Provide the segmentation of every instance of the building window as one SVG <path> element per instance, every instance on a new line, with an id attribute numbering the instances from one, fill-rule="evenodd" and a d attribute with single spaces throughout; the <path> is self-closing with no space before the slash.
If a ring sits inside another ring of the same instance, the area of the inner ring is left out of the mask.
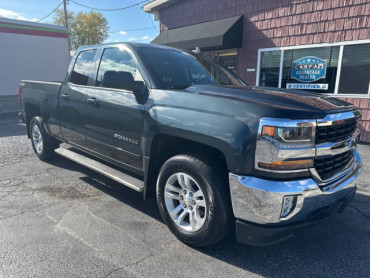
<path id="1" fill-rule="evenodd" d="M 301 89 L 321 93 L 348 95 L 370 95 L 370 43 L 362 41 L 357 42 L 352 42 L 334 43 L 330 45 L 321 46 L 317 45 L 313 46 L 305 46 L 285 47 L 259 50 L 259 64 L 256 84 L 260 86 L 265 86 L 292 89 Z"/>
<path id="2" fill-rule="evenodd" d="M 305 89 L 307 90 L 325 93 L 334 93 L 339 53 L 339 46 L 334 47 L 329 47 L 288 50 L 284 51 L 282 78 L 281 88 L 287 88 L 294 87 L 298 88 L 302 86 L 301 84 L 322 84 L 322 86 L 313 86 L 314 89 Z"/>
<path id="3" fill-rule="evenodd" d="M 339 87 L 339 92 L 343 94 L 370 94 L 370 44 L 361 44 L 357 45 L 352 45 L 344 46 Z"/>
<path id="4" fill-rule="evenodd" d="M 224 65 L 229 70 L 235 73 L 236 75 L 237 71 L 237 50 L 235 49 L 228 49 L 230 50 L 218 51 L 212 51 L 204 52 L 204 54 L 214 59 Z"/>
<path id="5" fill-rule="evenodd" d="M 274 87 L 278 87 L 279 81 L 280 62 L 281 56 L 281 51 L 269 51 L 267 52 L 262 52 L 261 55 L 261 59 L 260 80 L 259 85 L 262 86 Z"/>

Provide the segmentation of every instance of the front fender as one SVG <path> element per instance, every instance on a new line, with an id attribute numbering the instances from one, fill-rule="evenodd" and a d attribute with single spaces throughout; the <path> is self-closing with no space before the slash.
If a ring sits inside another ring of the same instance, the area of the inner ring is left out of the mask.
<path id="1" fill-rule="evenodd" d="M 246 143 L 251 134 L 249 126 L 243 120 L 217 113 L 211 113 L 207 111 L 203 111 L 178 107 L 153 106 L 148 111 L 156 133 L 160 133 L 185 139 L 212 147 L 223 153 L 226 159 L 228 170 L 235 173 L 242 172 L 238 165 L 238 161 L 243 155 Z"/>

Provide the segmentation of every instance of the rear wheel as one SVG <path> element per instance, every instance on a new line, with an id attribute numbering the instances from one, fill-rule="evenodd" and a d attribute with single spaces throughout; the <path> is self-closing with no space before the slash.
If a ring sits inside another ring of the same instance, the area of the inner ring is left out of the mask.
<path id="1" fill-rule="evenodd" d="M 225 171 L 207 157 L 194 154 L 195 155 L 178 155 L 168 160 L 162 167 L 158 178 L 157 187 L 157 201 L 163 220 L 174 235 L 186 244 L 199 247 L 212 245 L 222 239 L 228 234 L 232 227 L 232 220 L 231 207 L 227 184 L 227 179 L 224 175 Z"/>
<path id="2" fill-rule="evenodd" d="M 44 127 L 42 118 L 38 116 L 37 116 L 33 118 L 32 119 L 30 123 L 30 134 L 32 146 L 35 153 L 41 160 L 47 160 L 51 158 L 55 155 L 54 151 L 58 144 L 58 142 L 49 135 L 46 131 Z"/>

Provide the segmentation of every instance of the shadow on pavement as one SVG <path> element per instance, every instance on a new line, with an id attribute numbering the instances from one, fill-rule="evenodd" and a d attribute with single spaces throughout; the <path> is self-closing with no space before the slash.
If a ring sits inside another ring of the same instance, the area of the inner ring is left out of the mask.
<path id="1" fill-rule="evenodd" d="M 370 197 L 357 192 L 351 205 L 342 213 L 324 223 L 310 227 L 299 234 L 281 243 L 265 247 L 254 247 L 238 244 L 235 240 L 235 235 L 232 234 L 216 245 L 206 248 L 193 248 L 197 251 L 221 261 L 265 277 L 344 277 L 368 277 L 370 261 Z M 121 202 L 134 208 L 158 221 L 162 222 L 155 199 L 143 200 L 142 194 L 134 191 L 91 170 L 59 156 L 51 163 L 55 166 L 83 173 L 87 176 L 82 178 L 84 182 L 109 195 Z"/>
<path id="2" fill-rule="evenodd" d="M 94 187 L 98 190 L 106 194 L 107 194 L 121 202 L 122 202 L 146 214 L 154 219 L 162 222 L 160 214 L 158 209 L 157 204 L 155 199 L 151 199 L 143 200 L 143 194 L 135 191 L 117 182 L 83 166 L 66 158 L 58 156 L 56 158 L 48 162 L 50 164 L 54 166 L 66 169 L 72 171 L 77 171 L 87 176 L 80 178 L 84 182 Z"/>
<path id="3" fill-rule="evenodd" d="M 264 247 L 253 247 L 239 244 L 235 242 L 235 236 L 231 236 L 214 246 L 204 249 L 197 250 L 222 261 L 265 277 L 368 277 L 370 261 L 370 197 L 357 192 L 352 203 L 344 212 L 325 222 L 308 228 L 291 238 L 278 244 Z"/>

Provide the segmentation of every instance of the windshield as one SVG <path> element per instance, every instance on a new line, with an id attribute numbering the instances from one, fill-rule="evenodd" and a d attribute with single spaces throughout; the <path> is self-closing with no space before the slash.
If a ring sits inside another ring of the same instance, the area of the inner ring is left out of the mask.
<path id="1" fill-rule="evenodd" d="M 147 62 L 152 75 L 155 80 L 157 90 L 158 89 L 177 89 L 186 88 L 194 84 L 221 85 L 246 85 L 242 80 L 233 73 L 228 70 L 207 56 L 174 49 L 150 48 L 143 48 L 142 51 L 144 57 Z"/>

